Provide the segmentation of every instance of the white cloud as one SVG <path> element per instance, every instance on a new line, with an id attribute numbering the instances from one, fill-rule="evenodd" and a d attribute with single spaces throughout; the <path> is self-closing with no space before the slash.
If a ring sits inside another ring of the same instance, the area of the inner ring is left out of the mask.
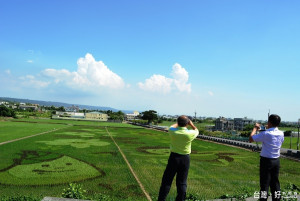
<path id="1" fill-rule="evenodd" d="M 173 90 L 177 90 L 181 92 L 185 92 L 190 93 L 191 91 L 191 85 L 192 84 L 188 83 L 187 84 L 189 76 L 188 73 L 180 64 L 176 63 L 175 63 L 172 68 L 171 76 L 174 78 L 168 78 L 162 75 L 158 75 L 154 74 L 154 75 L 147 79 L 146 79 L 144 83 L 140 82 L 139 81 L 138 86 L 142 89 L 146 91 L 159 92 L 164 93 L 168 93 L 172 91 Z"/>
<path id="2" fill-rule="evenodd" d="M 95 61 L 94 57 L 90 54 L 88 52 L 84 58 L 79 58 L 77 62 L 78 68 L 76 72 L 71 72 L 65 69 L 58 70 L 54 69 L 47 69 L 43 71 L 43 74 L 49 77 L 54 78 L 55 83 L 64 83 L 71 87 L 76 88 L 82 88 L 87 89 L 93 87 L 102 87 L 115 88 L 115 89 L 119 88 L 123 88 L 125 85 L 123 79 L 118 75 L 113 72 L 101 61 Z"/>
<path id="3" fill-rule="evenodd" d="M 146 82 L 144 83 L 138 83 L 138 86 L 142 89 L 147 91 L 158 92 L 167 93 L 171 91 L 172 84 L 173 80 L 164 76 L 160 75 L 154 75 L 144 81 Z"/>
<path id="4" fill-rule="evenodd" d="M 25 62 L 29 63 L 33 63 L 33 60 L 28 60 Z"/>
<path id="5" fill-rule="evenodd" d="M 180 64 L 176 63 L 175 63 L 172 68 L 172 72 L 171 74 L 174 78 L 174 79 L 184 83 L 188 81 L 188 77 L 189 77 L 188 73 Z"/>
<path id="6" fill-rule="evenodd" d="M 6 71 L 5 69 L 5 73 L 9 75 L 11 74 L 11 72 L 8 68 Z"/>
<path id="7" fill-rule="evenodd" d="M 208 94 L 211 96 L 215 95 L 214 94 L 213 92 L 209 91 L 208 90 Z"/>
<path id="8" fill-rule="evenodd" d="M 189 76 L 188 73 L 180 64 L 177 63 L 173 65 L 172 72 L 171 74 L 174 78 L 174 83 L 179 91 L 182 92 L 186 91 L 187 93 L 191 92 L 191 84 L 187 84 Z"/>
<path id="9" fill-rule="evenodd" d="M 42 88 L 47 87 L 50 83 L 51 82 L 46 82 L 38 80 L 32 75 L 25 75 L 27 76 L 23 76 L 18 79 L 21 79 L 22 81 L 21 85 L 22 84 L 24 86 L 36 88 L 39 89 L 37 88 Z"/>

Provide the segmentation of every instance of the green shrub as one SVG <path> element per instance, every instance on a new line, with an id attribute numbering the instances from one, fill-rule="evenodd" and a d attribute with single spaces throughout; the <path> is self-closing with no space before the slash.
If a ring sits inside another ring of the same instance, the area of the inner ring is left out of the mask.
<path id="1" fill-rule="evenodd" d="M 284 131 L 284 136 L 286 137 L 291 136 L 292 132 L 291 130 L 287 130 L 289 131 Z"/>
<path id="2" fill-rule="evenodd" d="M 249 137 L 251 133 L 252 132 L 246 131 L 241 131 L 240 134 L 240 136 L 245 137 Z"/>
<path id="3" fill-rule="evenodd" d="M 0 116 L 7 117 L 11 117 L 16 118 L 16 114 L 14 110 L 3 105 L 0 105 Z"/>
<path id="4" fill-rule="evenodd" d="M 148 121 L 146 120 L 131 120 L 132 123 L 137 124 L 145 124 L 143 125 L 148 124 Z"/>
<path id="5" fill-rule="evenodd" d="M 297 201 L 297 198 L 292 198 L 293 194 L 293 193 L 297 193 L 299 196 L 300 191 L 300 187 L 296 186 L 295 184 L 289 183 L 282 189 L 281 190 L 281 200 L 286 201 Z M 292 193 L 292 195 L 289 195 L 289 193 Z M 286 197 L 288 198 L 285 198 Z"/>
<path id="6" fill-rule="evenodd" d="M 69 198 L 82 199 L 86 199 L 85 195 L 84 195 L 86 192 L 86 190 L 82 190 L 81 185 L 79 184 L 74 183 L 70 183 L 67 189 L 63 189 L 62 197 L 65 198 Z"/>
<path id="7" fill-rule="evenodd" d="M 239 189 L 237 189 L 236 193 L 232 195 L 228 194 L 227 194 L 220 196 L 220 199 L 224 199 L 235 198 L 237 200 L 246 200 L 246 198 L 253 196 L 253 192 L 247 187 L 243 187 Z"/>

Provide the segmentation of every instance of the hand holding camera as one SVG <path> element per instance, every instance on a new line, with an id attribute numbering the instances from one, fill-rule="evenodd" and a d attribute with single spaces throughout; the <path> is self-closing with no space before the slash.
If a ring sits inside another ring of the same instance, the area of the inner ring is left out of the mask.
<path id="1" fill-rule="evenodd" d="M 193 130 L 196 130 L 197 128 L 198 127 L 194 126 L 193 122 L 190 120 L 188 124 L 190 126 L 191 126 Z"/>
<path id="2" fill-rule="evenodd" d="M 255 128 L 257 129 L 255 130 L 260 130 L 261 125 L 259 123 L 255 123 L 254 129 Z"/>
<path id="3" fill-rule="evenodd" d="M 258 123 L 256 123 L 254 127 L 257 131 L 265 131 L 266 129 L 266 127 L 265 126 Z"/>

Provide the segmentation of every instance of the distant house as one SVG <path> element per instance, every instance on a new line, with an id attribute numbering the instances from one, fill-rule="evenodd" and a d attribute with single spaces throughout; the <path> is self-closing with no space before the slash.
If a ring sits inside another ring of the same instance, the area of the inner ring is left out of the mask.
<path id="1" fill-rule="evenodd" d="M 9 103 L 7 102 L 0 102 L 0 105 L 9 105 Z"/>
<path id="2" fill-rule="evenodd" d="M 216 119 L 215 124 L 215 130 L 224 131 L 234 130 L 239 131 L 243 130 L 246 125 L 254 123 L 252 119 L 244 118 L 239 118 L 229 119 L 222 117 L 220 117 Z"/>
<path id="3" fill-rule="evenodd" d="M 134 113 L 126 114 L 126 120 L 128 120 L 128 121 L 137 119 L 137 117 L 138 117 L 140 113 L 137 111 L 132 112 Z"/>
<path id="4" fill-rule="evenodd" d="M 253 124 L 253 119 L 249 119 L 246 117 L 244 118 L 234 118 L 234 130 L 243 130 L 245 126 L 249 124 Z"/>
<path id="5" fill-rule="evenodd" d="M 65 110 L 69 112 L 79 112 L 79 106 L 75 106 L 73 105 L 71 106 L 66 108 Z"/>
<path id="6" fill-rule="evenodd" d="M 234 128 L 234 122 L 233 120 L 222 117 L 220 117 L 216 119 L 215 124 L 215 130 L 225 131 L 225 130 L 229 131 L 227 130 L 233 130 Z"/>
<path id="7" fill-rule="evenodd" d="M 106 121 L 108 120 L 108 115 L 104 113 L 98 112 L 88 112 L 90 113 L 86 113 L 85 116 L 86 119 L 93 119 L 97 120 Z"/>
<path id="8" fill-rule="evenodd" d="M 31 106 L 27 105 L 20 105 L 19 108 L 21 110 L 32 110 L 37 111 L 38 110 L 38 106 L 32 105 Z"/>

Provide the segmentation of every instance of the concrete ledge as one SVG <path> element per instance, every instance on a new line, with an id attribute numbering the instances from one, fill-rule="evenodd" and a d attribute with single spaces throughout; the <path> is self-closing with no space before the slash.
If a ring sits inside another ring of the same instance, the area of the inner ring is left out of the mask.
<path id="1" fill-rule="evenodd" d="M 281 153 L 286 155 L 292 157 L 300 159 L 300 151 L 296 150 L 286 149 L 282 149 Z"/>
<path id="2" fill-rule="evenodd" d="M 42 201 L 89 201 L 87 200 L 74 199 L 64 198 L 48 197 L 44 197 Z M 223 199 L 207 200 L 210 201 L 238 201 L 238 200 L 234 198 L 230 198 L 228 199 Z M 248 197 L 250 198 L 246 198 L 246 201 L 258 201 L 258 199 L 253 197 Z M 269 196 L 267 200 L 270 201 L 272 200 L 271 196 Z M 297 195 L 297 200 L 300 200 L 300 195 Z"/>
<path id="3" fill-rule="evenodd" d="M 43 201 L 86 201 L 88 200 L 74 199 L 68 198 L 64 198 L 50 197 L 46 197 L 41 200 Z"/>

